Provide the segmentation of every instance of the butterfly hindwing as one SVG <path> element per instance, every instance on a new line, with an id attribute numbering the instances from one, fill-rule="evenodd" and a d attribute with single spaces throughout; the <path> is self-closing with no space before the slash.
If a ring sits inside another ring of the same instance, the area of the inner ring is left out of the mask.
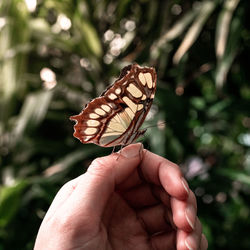
<path id="1" fill-rule="evenodd" d="M 151 106 L 154 97 L 156 86 L 156 73 L 154 68 L 142 67 L 136 64 L 133 64 L 126 67 L 122 70 L 120 75 L 113 85 L 109 86 L 101 95 L 101 96 L 89 102 L 83 111 L 78 115 L 69 118 L 76 121 L 74 128 L 74 136 L 79 139 L 83 143 L 93 143 L 105 147 L 130 144 L 146 131 L 139 130 Z"/>

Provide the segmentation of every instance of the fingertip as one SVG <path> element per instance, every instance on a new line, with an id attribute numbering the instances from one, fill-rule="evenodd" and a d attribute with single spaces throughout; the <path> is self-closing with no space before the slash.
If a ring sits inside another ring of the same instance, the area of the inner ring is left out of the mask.
<path id="1" fill-rule="evenodd" d="M 199 236 L 194 233 L 192 233 L 188 235 L 185 240 L 185 244 L 187 248 L 187 249 L 191 250 L 195 249 L 199 249 L 200 244 L 199 240 Z"/>
<path id="2" fill-rule="evenodd" d="M 181 182 L 183 186 L 183 187 L 185 190 L 187 194 L 188 196 L 189 194 L 189 190 L 190 192 L 189 186 L 185 178 L 183 177 L 181 178 Z"/>
<path id="3" fill-rule="evenodd" d="M 186 245 L 186 242 L 185 241 L 188 235 L 187 233 L 181 230 L 177 230 L 176 239 L 176 249 L 181 250 L 186 250 L 188 249 Z"/>
<path id="4" fill-rule="evenodd" d="M 192 194 L 194 193 L 190 192 L 190 197 L 186 200 L 180 200 L 176 198 L 172 197 L 171 200 L 171 205 L 173 213 L 173 218 L 174 222 L 178 228 L 183 230 L 187 232 L 190 232 L 194 230 L 196 222 L 196 214 L 197 212 L 196 201 Z"/>
<path id="5" fill-rule="evenodd" d="M 113 169 L 115 165 L 115 161 L 112 155 L 107 155 L 109 156 L 99 157 L 93 160 L 87 170 L 87 174 L 91 173 L 98 176 L 102 176 L 109 175 L 112 170 L 113 172 Z"/>
<path id="6" fill-rule="evenodd" d="M 205 235 L 203 234 L 202 233 L 201 240 L 200 249 L 203 250 L 209 249 L 208 248 L 208 242 Z"/>
<path id="7" fill-rule="evenodd" d="M 191 228 L 189 229 L 194 230 L 195 226 L 196 213 L 196 209 L 191 205 L 188 205 L 185 211 L 185 214 L 186 220 Z"/>
<path id="8" fill-rule="evenodd" d="M 123 148 L 119 151 L 106 156 L 100 157 L 97 158 L 93 160 L 89 167 L 89 168 L 94 167 L 98 167 L 103 166 L 107 167 L 109 166 L 118 165 L 118 161 L 121 162 L 120 160 L 125 157 L 126 158 L 131 159 L 129 158 L 139 157 L 141 149 L 142 151 L 143 149 L 143 144 L 139 143 L 135 143 L 137 144 L 131 144 Z"/>
<path id="9" fill-rule="evenodd" d="M 189 220 L 187 219 L 186 210 L 185 212 L 186 206 L 185 204 L 181 204 L 179 201 L 174 198 L 171 198 L 171 204 L 173 216 L 173 219 L 174 223 L 178 229 L 182 230 L 186 232 L 192 232 L 193 230 L 191 225 L 190 227 Z"/>
<path id="10" fill-rule="evenodd" d="M 118 152 L 119 153 L 123 156 L 127 158 L 139 157 L 140 156 L 140 152 L 143 152 L 143 144 L 141 143 L 137 143 L 135 144 L 131 144 L 125 147 Z"/>
<path id="11" fill-rule="evenodd" d="M 167 165 L 162 165 L 159 170 L 159 177 L 162 184 L 166 191 L 172 196 L 180 200 L 185 200 L 187 199 L 189 194 L 189 190 L 190 190 L 186 181 L 182 176 L 182 174 L 179 168 L 177 168 L 171 164 L 165 164 Z"/>
<path id="12" fill-rule="evenodd" d="M 123 148 L 118 152 L 103 157 L 97 158 L 93 161 L 89 167 L 87 172 L 98 176 L 106 179 L 112 179 L 116 185 L 122 182 L 136 169 L 139 164 L 141 159 L 140 154 L 141 150 L 143 146 L 140 142 L 135 144 L 131 144 Z"/>
<path id="13" fill-rule="evenodd" d="M 183 177 L 182 173 L 179 166 L 172 162 L 164 158 L 145 149 L 143 151 L 143 156 L 141 166 L 142 173 L 143 179 L 149 182 L 157 185 L 161 185 L 168 194 L 181 200 L 186 200 L 189 194 L 189 190 L 190 190 L 186 181 Z"/>

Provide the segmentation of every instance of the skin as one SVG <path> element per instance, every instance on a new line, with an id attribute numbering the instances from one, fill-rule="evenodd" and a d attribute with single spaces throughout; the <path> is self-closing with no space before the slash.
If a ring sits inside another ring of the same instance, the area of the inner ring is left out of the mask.
<path id="1" fill-rule="evenodd" d="M 176 249 L 180 250 L 195 249 L 205 250 L 208 246 L 206 238 L 202 233 L 202 226 L 196 214 L 197 210 L 196 199 L 177 165 L 142 148 L 140 143 L 127 146 L 119 153 L 96 159 L 90 165 L 86 173 L 65 184 L 57 194 L 42 223 L 38 233 L 34 250 L 44 249 L 77 250 L 109 250 L 113 249 L 118 250 L 147 250 Z"/>

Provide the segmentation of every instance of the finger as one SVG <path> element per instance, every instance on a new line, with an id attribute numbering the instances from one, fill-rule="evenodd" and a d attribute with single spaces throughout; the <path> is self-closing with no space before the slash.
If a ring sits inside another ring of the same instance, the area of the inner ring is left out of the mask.
<path id="1" fill-rule="evenodd" d="M 185 243 L 189 250 L 190 249 L 199 249 L 201 240 L 202 230 L 202 226 L 198 218 L 197 217 L 195 224 L 195 230 L 190 234 L 189 234 L 185 240 Z"/>
<path id="2" fill-rule="evenodd" d="M 202 250 L 206 250 L 208 247 L 208 242 L 204 234 L 203 233 L 201 238 L 200 249 Z"/>
<path id="3" fill-rule="evenodd" d="M 165 233 L 157 235 L 155 235 L 151 237 L 151 241 L 152 249 L 164 250 L 166 249 L 171 250 L 175 250 L 176 248 L 176 242 L 175 244 L 176 239 L 176 235 L 175 231 L 173 231 L 171 232 Z"/>
<path id="4" fill-rule="evenodd" d="M 171 209 L 170 198 L 169 194 L 167 193 L 166 192 L 163 187 L 154 185 L 151 185 L 151 191 L 153 195 L 157 200 L 161 201 L 162 204 L 170 209 Z"/>
<path id="5" fill-rule="evenodd" d="M 190 233 L 188 233 L 182 230 L 177 230 L 177 239 L 176 237 L 177 243 L 176 242 L 177 247 L 177 250 L 184 250 L 195 249 L 199 249 L 201 241 L 202 235 L 202 226 L 198 218 L 196 216 L 195 229 Z"/>
<path id="6" fill-rule="evenodd" d="M 170 200 L 173 213 L 173 220 L 177 228 L 181 229 L 187 232 L 190 232 L 194 230 L 195 226 L 197 209 L 196 199 L 195 196 L 191 190 L 189 193 L 188 199 L 184 201 L 176 199 L 171 197 Z"/>
<path id="7" fill-rule="evenodd" d="M 138 173 L 138 168 L 137 168 L 132 172 L 134 173 L 131 173 L 129 177 L 121 183 L 122 184 L 117 185 L 117 189 L 122 190 L 128 190 L 137 186 L 141 185 L 143 182 L 143 181 L 140 177 Z"/>
<path id="8" fill-rule="evenodd" d="M 153 194 L 151 189 L 152 189 L 151 185 L 145 183 L 128 190 L 129 191 L 119 191 L 119 192 L 129 205 L 134 208 L 143 208 L 147 206 L 150 206 L 158 204 L 160 202 L 158 198 Z"/>
<path id="9" fill-rule="evenodd" d="M 186 181 L 183 177 L 179 167 L 175 164 L 161 157 L 146 150 L 143 150 L 143 158 L 140 167 L 143 178 L 147 181 L 154 184 L 163 186 L 163 187 L 170 195 L 183 200 L 187 199 L 189 190 L 188 185 Z"/>
<path id="10" fill-rule="evenodd" d="M 45 219 L 49 219 L 49 217 L 54 215 L 54 213 L 58 211 L 58 210 L 67 200 L 70 196 L 74 190 L 81 176 L 78 177 L 70 181 L 63 185 L 61 189 L 59 190 L 54 199 L 46 214 L 46 215 Z"/>
<path id="11" fill-rule="evenodd" d="M 129 191 L 119 190 L 119 194 L 123 197 L 130 206 L 130 207 L 137 208 L 143 208 L 147 206 L 152 206 L 161 203 L 170 209 L 171 208 L 170 203 L 170 197 L 162 187 L 151 184 L 152 185 L 145 183 L 128 190 Z"/>
<path id="12" fill-rule="evenodd" d="M 137 216 L 141 221 L 145 229 L 149 234 L 153 234 L 163 232 L 169 232 L 174 230 L 170 221 L 172 217 L 171 211 L 161 204 L 159 205 L 158 205 L 142 209 L 138 211 L 137 212 Z"/>
<path id="13" fill-rule="evenodd" d="M 140 162 L 140 156 L 141 144 L 131 144 L 123 149 L 120 154 L 112 154 L 106 157 L 98 158 L 92 162 L 86 173 L 81 177 L 77 184 L 74 191 L 70 197 L 67 201 L 72 210 L 75 208 L 79 214 L 74 218 L 79 218 L 79 216 L 85 216 L 84 220 L 91 219 L 94 224 L 93 218 L 100 219 L 107 203 L 109 198 L 114 191 L 116 185 L 124 181 L 134 170 L 138 166 Z M 90 218 L 90 214 L 95 215 Z M 81 215 L 81 212 L 85 214 Z M 72 209 L 72 205 L 74 206 Z"/>

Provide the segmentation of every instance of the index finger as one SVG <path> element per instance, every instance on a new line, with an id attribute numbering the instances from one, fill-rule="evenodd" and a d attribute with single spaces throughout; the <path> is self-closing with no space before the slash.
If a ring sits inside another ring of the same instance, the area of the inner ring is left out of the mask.
<path id="1" fill-rule="evenodd" d="M 166 192 L 177 199 L 184 200 L 188 198 L 189 190 L 188 185 L 181 172 L 179 167 L 177 165 L 170 161 L 149 151 L 144 149 L 143 152 L 143 158 L 140 166 L 141 174 L 146 181 L 156 185 L 162 186 Z"/>

